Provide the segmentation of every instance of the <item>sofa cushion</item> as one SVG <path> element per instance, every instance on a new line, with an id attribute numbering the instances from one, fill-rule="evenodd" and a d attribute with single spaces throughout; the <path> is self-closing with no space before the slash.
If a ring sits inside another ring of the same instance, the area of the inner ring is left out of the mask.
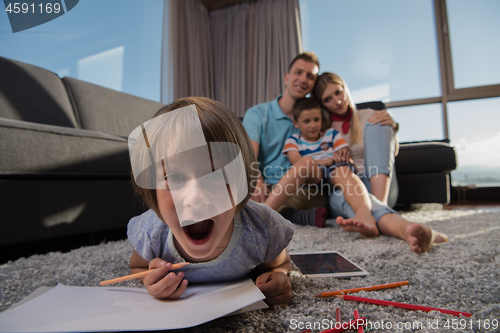
<path id="1" fill-rule="evenodd" d="M 63 81 L 66 85 L 71 100 L 76 113 L 80 120 L 82 129 L 84 129 L 107 133 L 128 137 L 132 130 L 152 117 L 155 112 L 161 108 L 163 104 L 116 91 L 72 78 L 64 77 Z"/>
<path id="2" fill-rule="evenodd" d="M 0 57 L 0 118 L 4 118 L 37 123 L 69 127 L 78 127 L 77 122 L 64 85 L 56 74 L 41 68 L 23 63 Z"/>
<path id="3" fill-rule="evenodd" d="M 57 126 L 29 123 L 21 121 L 0 118 L 0 150 L 2 154 L 0 161 L 0 178 L 12 178 L 12 176 L 31 176 L 36 175 L 45 177 L 71 178 L 75 179 L 89 177 L 120 177 L 125 179 L 130 177 L 130 166 L 127 139 L 119 136 L 85 130 L 68 128 Z"/>
<path id="4" fill-rule="evenodd" d="M 457 166 L 456 156 L 454 148 L 444 141 L 427 141 L 423 142 L 401 143 L 399 153 L 395 160 L 396 174 L 415 173 L 438 172 L 450 172 L 456 168 Z"/>

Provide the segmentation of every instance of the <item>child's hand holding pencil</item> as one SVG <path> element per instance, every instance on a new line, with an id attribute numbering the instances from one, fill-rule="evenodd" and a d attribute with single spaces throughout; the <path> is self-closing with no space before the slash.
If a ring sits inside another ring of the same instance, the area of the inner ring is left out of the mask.
<path id="1" fill-rule="evenodd" d="M 149 294 L 160 299 L 174 299 L 178 298 L 183 294 L 187 287 L 188 281 L 184 279 L 184 273 L 181 271 L 177 273 L 168 271 L 173 270 L 173 265 L 159 258 L 154 258 L 149 264 L 149 269 L 155 269 L 155 270 L 146 275 L 143 281 L 143 283 L 147 289 Z"/>
<path id="2" fill-rule="evenodd" d="M 184 276 L 183 271 L 176 274 L 168 271 L 182 268 L 190 263 L 180 263 L 172 265 L 159 258 L 154 258 L 149 264 L 149 270 L 144 271 L 114 279 L 103 281 L 99 284 L 102 286 L 138 278 L 144 278 L 143 282 L 147 289 L 149 294 L 158 298 L 165 299 L 174 299 L 180 297 L 186 289 L 188 282 L 187 280 L 183 280 Z"/>

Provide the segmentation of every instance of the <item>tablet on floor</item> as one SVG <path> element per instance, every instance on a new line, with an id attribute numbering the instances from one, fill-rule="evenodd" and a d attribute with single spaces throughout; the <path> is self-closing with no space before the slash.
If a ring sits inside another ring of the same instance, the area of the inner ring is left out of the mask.
<path id="1" fill-rule="evenodd" d="M 312 277 L 335 277 L 344 278 L 356 276 L 365 276 L 369 274 L 368 272 L 339 253 L 335 251 L 326 251 L 324 252 L 294 253 L 290 253 L 291 259 L 298 268 L 302 274 Z"/>

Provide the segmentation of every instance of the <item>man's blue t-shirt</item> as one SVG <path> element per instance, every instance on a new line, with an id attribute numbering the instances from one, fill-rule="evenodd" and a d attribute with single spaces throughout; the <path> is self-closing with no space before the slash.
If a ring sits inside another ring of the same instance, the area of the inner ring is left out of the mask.
<path id="1" fill-rule="evenodd" d="M 290 162 L 286 156 L 282 154 L 285 142 L 285 140 L 293 134 L 300 133 L 299 129 L 295 128 L 291 119 L 283 113 L 277 101 L 281 98 L 280 94 L 275 100 L 265 103 L 259 104 L 247 110 L 243 120 L 243 124 L 251 140 L 259 143 L 259 152 L 258 157 L 259 167 L 264 179 L 267 184 L 276 184 L 291 166 Z"/>

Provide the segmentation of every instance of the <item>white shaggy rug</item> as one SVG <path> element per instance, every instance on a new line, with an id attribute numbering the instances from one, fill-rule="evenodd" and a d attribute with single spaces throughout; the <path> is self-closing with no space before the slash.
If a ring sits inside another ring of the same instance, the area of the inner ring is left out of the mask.
<path id="1" fill-rule="evenodd" d="M 358 309 L 361 315 L 367 318 L 372 329 L 367 332 L 500 332 L 500 212 L 481 210 L 451 211 L 435 210 L 421 211 L 401 214 L 406 218 L 415 222 L 426 223 L 433 228 L 448 235 L 451 242 L 435 246 L 430 252 L 419 255 L 410 252 L 405 242 L 384 236 L 372 239 L 364 238 L 357 234 L 344 232 L 331 221 L 324 229 L 296 226 L 294 237 L 288 248 L 290 252 L 334 250 L 338 251 L 367 270 L 371 275 L 347 279 L 323 278 L 307 278 L 294 271 L 290 277 L 294 292 L 292 305 L 287 307 L 247 313 L 215 320 L 197 327 L 187 329 L 182 332 L 300 332 L 308 328 L 315 333 L 330 327 L 335 318 L 335 310 L 338 306 L 342 311 L 344 322 L 353 318 L 353 309 Z M 40 286 L 54 286 L 60 283 L 70 286 L 96 286 L 103 280 L 127 274 L 131 248 L 127 241 L 117 241 L 90 247 L 85 247 L 66 253 L 52 253 L 23 258 L 0 265 L 0 311 L 5 310 L 28 295 Z M 320 299 L 311 297 L 321 292 L 382 284 L 406 280 L 411 284 L 400 288 L 358 293 L 359 296 L 461 311 L 473 313 L 471 318 L 461 318 L 434 312 L 420 312 L 329 298 Z M 141 286 L 137 281 L 121 282 L 121 286 Z"/>

